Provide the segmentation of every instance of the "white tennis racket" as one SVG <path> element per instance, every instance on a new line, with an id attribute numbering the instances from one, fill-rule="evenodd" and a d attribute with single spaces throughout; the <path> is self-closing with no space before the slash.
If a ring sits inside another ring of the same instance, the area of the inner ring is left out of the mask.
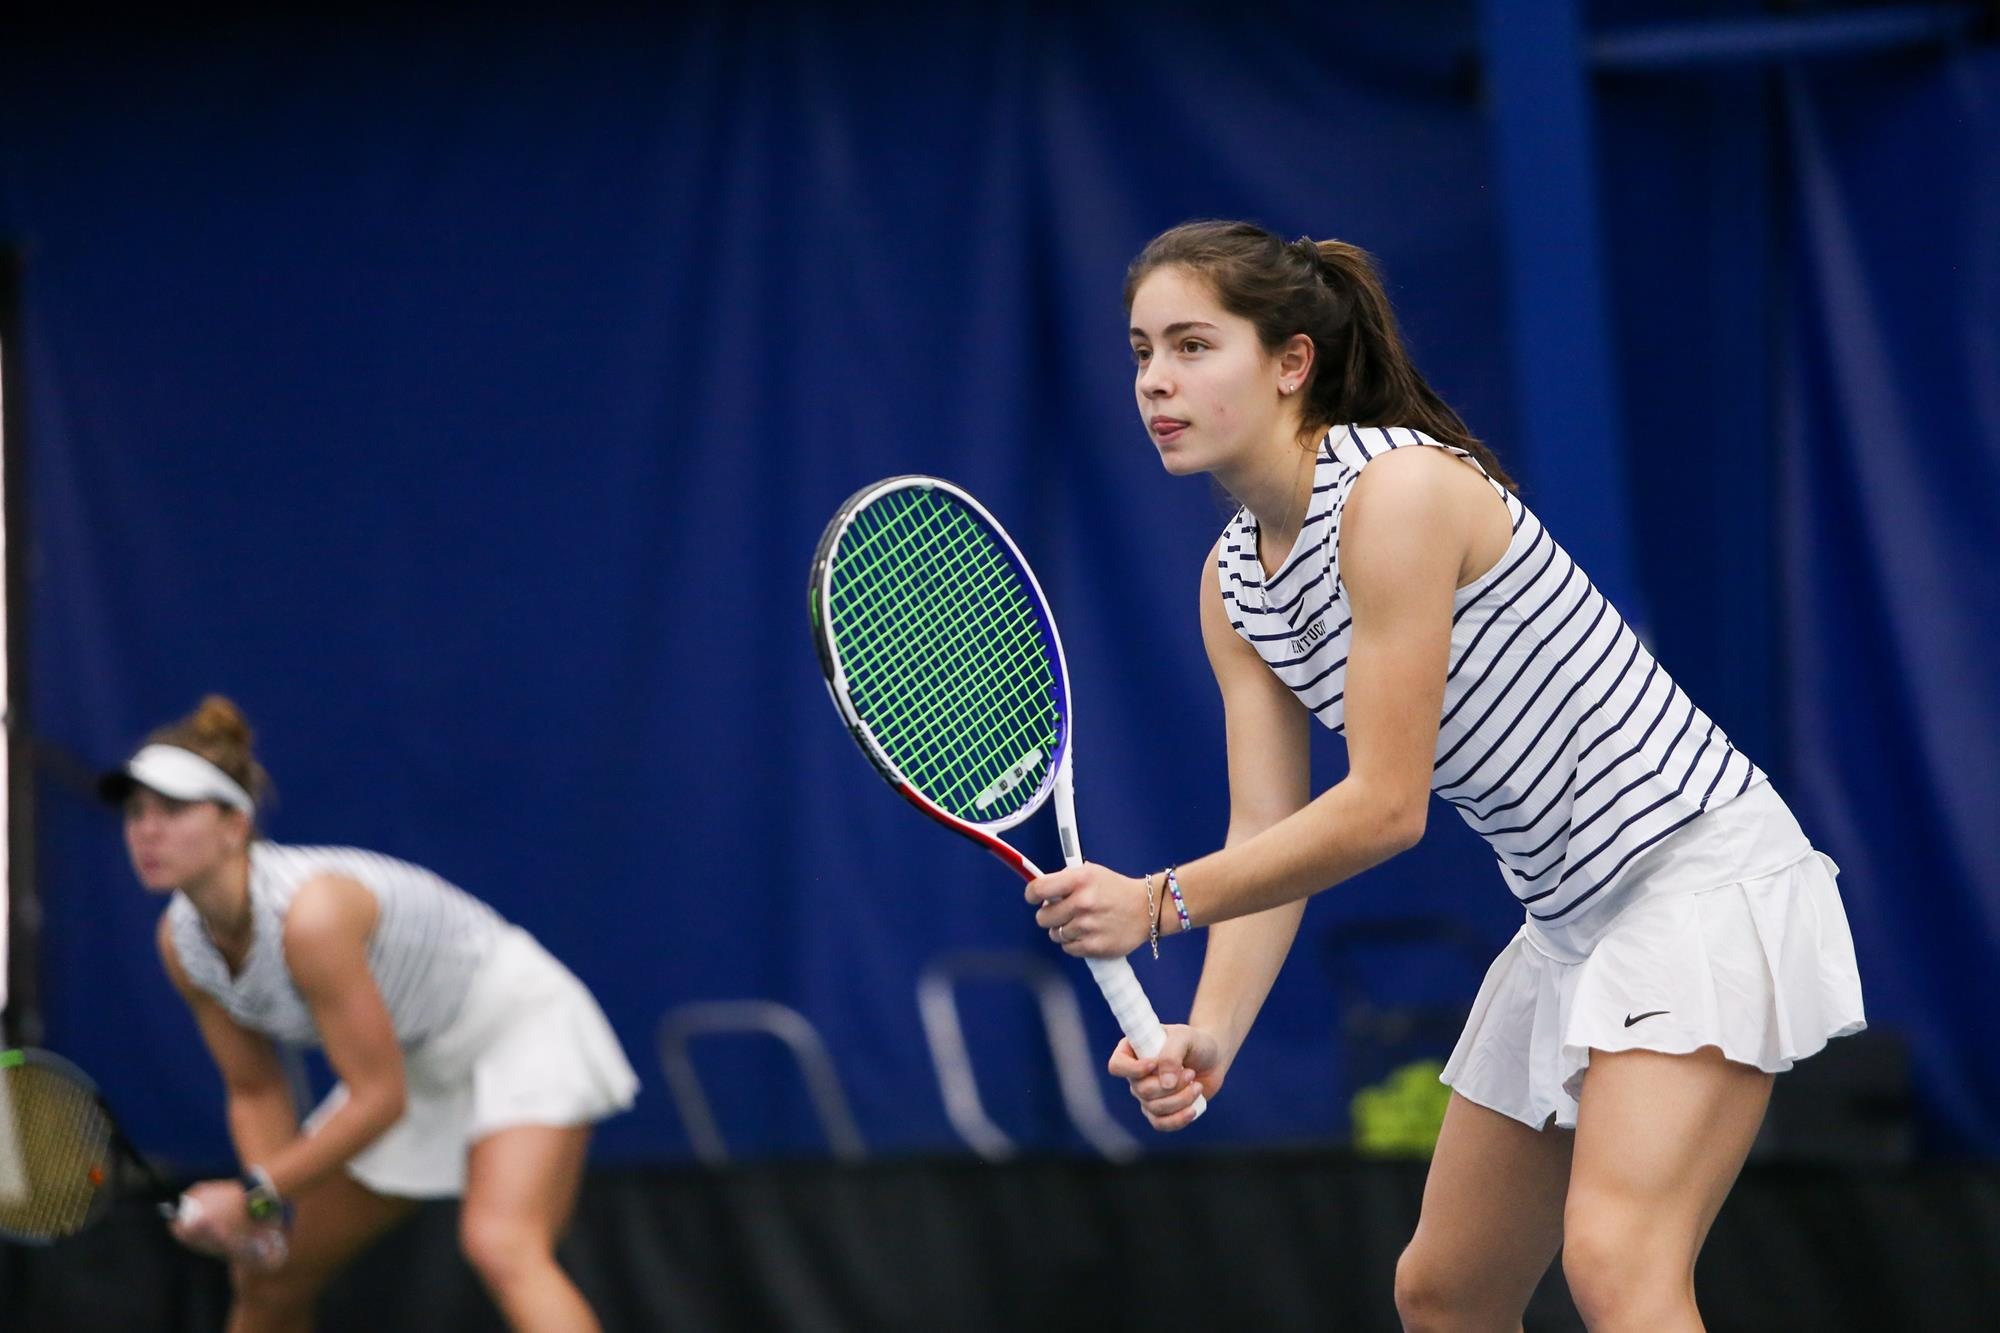
<path id="1" fill-rule="evenodd" d="M 1073 791 L 1074 715 L 1061 639 L 1039 584 L 1018 548 L 994 518 L 964 490 L 937 478 L 911 474 L 865 486 L 842 505 L 821 537 L 812 568 L 809 607 L 818 656 L 833 702 L 860 748 L 891 787 L 931 819 L 987 849 L 1028 881 L 1043 872 L 998 835 L 1024 821 L 1052 797 L 1065 863 L 1082 862 Z M 1086 960 L 1124 1033 L 1140 1057 L 1156 1056 L 1165 1041 L 1159 1021 L 1126 958 Z M 1206 1110 L 1205 1097 L 1196 1097 L 1195 1115 Z"/>

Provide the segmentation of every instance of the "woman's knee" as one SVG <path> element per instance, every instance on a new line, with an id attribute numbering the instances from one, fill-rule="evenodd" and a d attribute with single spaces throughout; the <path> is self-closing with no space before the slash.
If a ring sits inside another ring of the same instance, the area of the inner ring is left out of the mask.
<path id="1" fill-rule="evenodd" d="M 1673 1234 L 1640 1209 L 1610 1201 L 1573 1199 L 1566 1212 L 1562 1264 L 1571 1296 L 1585 1322 L 1594 1328 L 1643 1327 L 1666 1312 L 1693 1305 L 1693 1256 L 1690 1239 Z"/>
<path id="2" fill-rule="evenodd" d="M 463 1255 L 490 1288 L 506 1287 L 522 1275 L 553 1262 L 553 1242 L 532 1225 L 516 1218 L 483 1214 L 469 1211 L 461 1217 L 460 1243 Z"/>
<path id="3" fill-rule="evenodd" d="M 1470 1278 L 1466 1266 L 1416 1239 L 1401 1254 L 1395 1270 L 1394 1297 L 1397 1313 L 1407 1333 L 1422 1333 L 1468 1327 L 1510 1317 L 1506 1307 L 1512 1304 L 1511 1294 L 1490 1290 Z"/>
<path id="4" fill-rule="evenodd" d="M 1402 1252 L 1396 1266 L 1394 1280 L 1394 1299 L 1396 1308 L 1404 1328 L 1413 1332 L 1434 1326 L 1441 1313 L 1450 1307 L 1447 1272 L 1443 1267 L 1430 1261 L 1414 1242 Z"/>

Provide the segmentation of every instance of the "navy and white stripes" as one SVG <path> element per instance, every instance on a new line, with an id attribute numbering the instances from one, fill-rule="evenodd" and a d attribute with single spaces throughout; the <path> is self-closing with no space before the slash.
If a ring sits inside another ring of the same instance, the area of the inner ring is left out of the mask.
<path id="1" fill-rule="evenodd" d="M 1597 899 L 1645 851 L 1701 813 L 1733 799 L 1765 777 L 1670 679 L 1615 610 L 1517 497 L 1495 484 L 1514 522 L 1512 542 L 1494 568 L 1456 593 L 1447 681 L 1434 762 L 1433 790 L 1492 845 L 1510 889 L 1537 921 L 1563 920 Z M 1219 546 L 1218 577 L 1230 623 L 1321 722 L 1344 733 L 1345 677 L 1353 626 L 1336 558 L 1340 518 L 1354 483 L 1369 460 L 1395 448 L 1423 445 L 1471 456 L 1411 429 L 1341 426 L 1321 443 L 1308 515 L 1295 546 L 1268 581 L 1256 556 L 1257 522 L 1245 509 L 1231 518 Z"/>
<path id="2" fill-rule="evenodd" d="M 240 970 L 233 976 L 185 895 L 175 894 L 168 908 L 169 925 L 181 965 L 193 983 L 216 999 L 238 1024 L 292 1044 L 318 1044 L 314 1022 L 287 969 L 283 953 L 284 921 L 299 887 L 316 876 L 335 875 L 361 882 L 378 900 L 378 919 L 367 949 L 368 967 L 387 1007 L 398 1042 L 408 1047 L 439 1028 L 456 1013 L 477 967 L 485 960 L 507 923 L 489 906 L 420 866 L 357 848 L 284 846 L 259 840 L 251 845 L 250 893 L 254 940 Z"/>

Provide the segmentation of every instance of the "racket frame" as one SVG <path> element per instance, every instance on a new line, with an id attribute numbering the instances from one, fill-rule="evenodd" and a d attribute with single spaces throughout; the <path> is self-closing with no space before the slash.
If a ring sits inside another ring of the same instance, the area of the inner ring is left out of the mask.
<path id="1" fill-rule="evenodd" d="M 1055 793 L 1066 864 L 1079 860 L 1070 774 L 1074 705 L 1059 631 L 1036 576 L 1009 535 L 985 507 L 960 487 L 936 477 L 907 473 L 865 486 L 844 501 L 821 537 L 813 562 L 808 604 L 815 646 L 828 692 L 845 725 L 881 776 L 919 810 L 983 846 L 1030 879 L 1040 874 L 1025 857 L 996 836 L 1031 816 Z M 851 701 L 847 675 L 826 609 L 830 605 L 834 560 L 842 540 L 860 513 L 889 494 L 913 489 L 942 491 L 967 508 L 995 538 L 1012 568 L 1020 575 L 1048 632 L 1042 649 L 1058 691 L 1056 752 L 1032 796 L 1012 811 L 992 821 L 969 820 L 948 811 L 920 791 L 891 758 Z"/>
<path id="2" fill-rule="evenodd" d="M 73 1062 L 45 1049 L 25 1047 L 0 1050 L 0 1071 L 31 1065 L 52 1071 L 87 1093 L 104 1119 L 108 1131 L 106 1160 L 98 1165 L 105 1179 L 94 1183 L 96 1191 L 79 1224 L 70 1231 L 41 1235 L 0 1228 L 0 1240 L 46 1247 L 75 1236 L 105 1218 L 117 1188 L 117 1171 L 120 1158 L 136 1167 L 145 1182 L 144 1192 L 164 1221 L 191 1224 L 200 1216 L 199 1203 L 170 1184 L 127 1136 L 95 1081 Z M 271 1228 L 255 1232 L 240 1256 L 272 1268 L 283 1262 L 288 1250 L 288 1240 L 282 1229 Z"/>
<path id="3" fill-rule="evenodd" d="M 912 806 L 937 823 L 985 848 L 1028 882 L 1044 873 L 1027 857 L 997 835 L 1027 820 L 1052 798 L 1065 866 L 1083 863 L 1074 801 L 1074 705 L 1059 629 L 1035 573 L 1006 530 L 981 503 L 962 488 L 938 477 L 905 473 L 860 488 L 841 505 L 823 533 L 815 553 L 809 587 L 809 611 L 816 651 L 829 695 L 851 735 L 883 779 Z M 904 489 L 940 490 L 966 507 L 987 528 L 1025 584 L 1047 633 L 1043 648 L 1059 691 L 1057 753 L 1035 794 L 1014 811 L 992 821 L 972 821 L 951 813 L 918 789 L 899 769 L 852 703 L 828 611 L 835 560 L 842 539 L 862 511 L 885 496 Z M 1137 1054 L 1147 1059 L 1161 1050 L 1165 1033 L 1127 958 L 1090 958 L 1084 960 Z M 1194 1112 L 1198 1118 L 1206 1109 L 1205 1096 L 1197 1095 Z"/>
<path id="4" fill-rule="evenodd" d="M 40 1048 L 24 1047 L 0 1050 L 0 1075 L 9 1069 L 32 1066 L 57 1074 L 87 1094 L 103 1117 L 108 1131 L 106 1159 L 98 1165 L 105 1178 L 95 1184 L 96 1191 L 80 1224 L 74 1230 L 48 1235 L 36 1235 L 0 1228 L 0 1239 L 31 1245 L 51 1245 L 87 1229 L 105 1217 L 116 1189 L 118 1165 L 121 1159 L 137 1167 L 146 1182 L 146 1191 L 157 1200 L 173 1199 L 178 1194 L 127 1137 L 95 1081 L 80 1067 L 60 1055 Z"/>

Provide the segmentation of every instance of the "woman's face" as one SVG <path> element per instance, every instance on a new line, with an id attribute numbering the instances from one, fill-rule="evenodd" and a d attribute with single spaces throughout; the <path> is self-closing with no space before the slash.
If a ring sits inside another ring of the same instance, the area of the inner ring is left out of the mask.
<path id="1" fill-rule="evenodd" d="M 1148 275 L 1135 292 L 1130 313 L 1130 339 L 1136 367 L 1135 392 L 1141 416 L 1167 470 L 1176 475 L 1229 469 L 1247 462 L 1258 449 L 1293 432 L 1286 429 L 1288 403 L 1279 391 L 1285 367 L 1265 350 L 1251 322 L 1224 310 L 1206 281 L 1185 269 L 1164 266 Z"/>
<path id="2" fill-rule="evenodd" d="M 187 802 L 170 798 L 144 787 L 135 787 L 124 803 L 124 828 L 129 855 L 140 882 L 151 891 L 168 891 L 209 878 L 247 843 L 248 821 L 243 814 L 210 801 Z"/>

